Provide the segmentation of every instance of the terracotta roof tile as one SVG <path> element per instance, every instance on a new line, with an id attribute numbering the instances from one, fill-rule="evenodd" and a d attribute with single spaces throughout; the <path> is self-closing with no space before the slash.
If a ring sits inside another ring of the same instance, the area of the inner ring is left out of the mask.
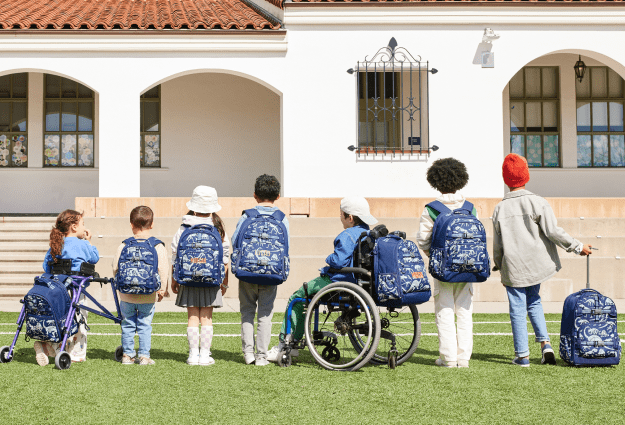
<path id="1" fill-rule="evenodd" d="M 278 29 L 282 26 L 276 19 L 262 14 L 243 0 L 1 0 L 0 5 L 0 30 L 33 29 L 149 29 L 257 29 Z"/>

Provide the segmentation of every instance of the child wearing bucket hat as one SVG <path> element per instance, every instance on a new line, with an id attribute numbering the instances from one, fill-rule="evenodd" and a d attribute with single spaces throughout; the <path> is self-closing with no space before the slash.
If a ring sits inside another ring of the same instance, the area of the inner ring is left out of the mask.
<path id="1" fill-rule="evenodd" d="M 189 208 L 188 213 L 183 217 L 182 224 L 175 235 L 171 244 L 172 254 L 172 264 L 176 264 L 176 258 L 180 237 L 187 227 L 202 224 L 208 224 L 215 227 L 221 236 L 223 248 L 223 262 L 225 266 L 225 276 L 221 287 L 194 287 L 180 285 L 172 276 L 172 290 L 177 296 L 175 304 L 181 307 L 186 307 L 188 312 L 188 321 L 187 334 L 189 346 L 189 356 L 187 361 L 188 365 L 198 365 L 207 366 L 215 363 L 210 351 L 213 334 L 212 316 L 213 308 L 223 307 L 223 297 L 228 287 L 228 267 L 230 256 L 230 242 L 223 223 L 217 213 L 221 208 L 218 202 L 217 192 L 214 188 L 206 186 L 199 186 L 194 189 L 191 200 L 185 205 Z M 199 327 L 201 323 L 201 333 Z"/>
<path id="2" fill-rule="evenodd" d="M 529 367 L 529 349 L 526 316 L 529 316 L 535 335 L 535 341 L 541 343 L 541 364 L 556 365 L 555 354 L 551 346 L 539 293 L 541 283 L 555 275 L 561 268 L 556 246 L 579 255 L 589 255 L 591 247 L 573 238 L 557 225 L 557 220 L 549 203 L 543 198 L 525 189 L 525 185 L 530 179 L 528 164 L 524 157 L 514 154 L 508 154 L 505 159 L 502 168 L 503 181 L 511 190 L 495 208 L 492 218 L 494 231 L 493 250 L 494 270 L 500 270 L 502 283 L 507 292 L 512 327 L 515 357 L 511 363 L 524 367 Z"/>
<path id="3" fill-rule="evenodd" d="M 344 229 L 334 240 L 334 252 L 325 259 L 328 265 L 320 270 L 320 276 L 307 283 L 308 296 L 312 297 L 323 288 L 334 282 L 357 282 L 352 274 L 335 273 L 329 270 L 353 266 L 353 254 L 359 237 L 364 231 L 369 230 L 369 226 L 376 224 L 377 220 L 371 215 L 369 205 L 364 197 L 351 196 L 342 199 L 340 206 L 340 219 Z M 297 303 L 293 306 L 291 318 L 294 341 L 300 340 L 304 333 L 304 304 Z M 267 355 L 267 361 L 277 362 L 279 353 L 283 348 L 288 316 L 285 312 L 279 337 L 279 345 L 272 348 Z M 293 299 L 307 297 L 303 285 L 289 298 L 286 310 Z M 294 357 L 298 356 L 298 350 L 292 349 L 290 354 Z"/>

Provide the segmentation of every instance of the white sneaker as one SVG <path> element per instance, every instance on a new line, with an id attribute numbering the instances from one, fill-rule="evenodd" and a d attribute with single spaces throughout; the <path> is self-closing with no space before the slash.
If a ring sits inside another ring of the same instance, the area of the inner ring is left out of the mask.
<path id="1" fill-rule="evenodd" d="M 208 350 L 200 350 L 199 357 L 199 365 L 202 366 L 207 366 L 215 364 L 215 360 L 211 357 L 211 352 Z"/>
<path id="2" fill-rule="evenodd" d="M 255 365 L 258 366 L 264 366 L 269 365 L 269 361 L 265 358 L 260 358 L 255 360 Z"/>
<path id="3" fill-rule="evenodd" d="M 199 365 L 200 357 L 200 355 L 199 350 L 194 350 L 190 351 L 189 356 L 186 362 L 189 365 Z"/>
<path id="4" fill-rule="evenodd" d="M 255 362 L 255 357 L 254 353 L 244 353 L 244 360 L 247 365 L 251 364 Z"/>
<path id="5" fill-rule="evenodd" d="M 43 343 L 39 341 L 35 341 L 34 344 L 34 349 L 36 353 L 36 360 L 39 366 L 45 366 L 49 364 L 49 360 L 47 355 L 44 350 Z"/>
<path id="6" fill-rule="evenodd" d="M 467 360 L 458 360 L 457 365 L 460 368 L 469 368 L 469 361 Z"/>
<path id="7" fill-rule="evenodd" d="M 437 366 L 449 368 L 456 368 L 457 366 L 457 362 L 446 362 L 441 359 L 442 358 L 437 358 L 435 361 L 435 365 Z"/>
<path id="8" fill-rule="evenodd" d="M 277 346 L 272 347 L 272 349 L 268 351 L 267 356 L 267 360 L 271 362 L 277 362 L 279 352 L 284 349 L 284 345 L 285 344 L 281 343 Z M 291 349 L 290 353 L 292 358 L 293 357 L 298 357 L 299 355 L 299 350 L 297 349 Z"/>

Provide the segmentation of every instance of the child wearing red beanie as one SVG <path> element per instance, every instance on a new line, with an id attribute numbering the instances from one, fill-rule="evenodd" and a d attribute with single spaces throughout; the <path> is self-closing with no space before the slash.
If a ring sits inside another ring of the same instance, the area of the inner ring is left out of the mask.
<path id="1" fill-rule="evenodd" d="M 535 335 L 536 342 L 540 342 L 542 354 L 541 364 L 556 364 L 555 355 L 551 346 L 539 293 L 540 284 L 555 275 L 561 268 L 556 246 L 581 255 L 590 255 L 590 247 L 573 238 L 557 225 L 557 220 L 551 207 L 545 199 L 525 189 L 525 184 L 531 179 L 526 159 L 516 154 L 508 154 L 503 162 L 502 173 L 504 181 L 510 190 L 495 208 L 492 219 L 494 228 L 493 255 L 495 266 L 493 270 L 501 270 L 501 280 L 507 291 L 515 354 L 513 364 L 524 367 L 529 367 L 529 349 L 526 316 L 529 316 Z"/>

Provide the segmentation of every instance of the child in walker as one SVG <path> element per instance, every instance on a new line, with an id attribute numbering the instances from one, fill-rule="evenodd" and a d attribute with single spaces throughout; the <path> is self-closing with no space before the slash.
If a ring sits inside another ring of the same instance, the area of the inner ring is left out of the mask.
<path id="1" fill-rule="evenodd" d="M 183 218 L 183 225 L 193 226 L 199 224 L 208 224 L 214 226 L 221 236 L 223 247 L 223 262 L 226 267 L 224 279 L 220 287 L 193 287 L 181 285 L 172 278 L 172 292 L 177 294 L 175 305 L 187 308 L 188 316 L 187 334 L 189 346 L 189 355 L 186 364 L 206 366 L 215 364 L 210 351 L 213 335 L 212 314 L 214 308 L 223 307 L 223 297 L 228 287 L 228 268 L 230 256 L 230 242 L 223 223 L 216 212 L 223 208 L 219 205 L 216 189 L 206 186 L 199 186 L 194 189 L 191 200 L 186 204 L 190 211 Z M 178 245 L 180 238 L 186 227 L 181 226 L 175 235 L 171 244 L 172 254 L 172 264 L 176 263 Z M 201 333 L 199 327 L 201 323 Z"/>
<path id="2" fill-rule="evenodd" d="M 44 259 L 43 268 L 45 273 L 52 273 L 52 264 L 61 259 L 72 259 L 71 271 L 79 272 L 83 261 L 94 265 L 99 261 L 99 254 L 97 248 L 90 243 L 92 232 L 85 228 L 83 214 L 74 210 L 67 209 L 57 216 L 56 222 L 50 234 L 50 247 Z M 68 338 L 66 350 L 69 354 L 73 362 L 82 362 L 86 360 L 87 338 L 87 331 L 84 323 L 80 323 L 78 332 L 72 337 Z M 34 346 L 37 363 L 42 367 L 49 363 L 49 356 L 54 358 L 60 349 L 61 343 L 35 341 Z M 87 312 L 81 309 L 80 313 L 86 320 Z M 84 295 L 79 300 L 84 303 Z"/>

